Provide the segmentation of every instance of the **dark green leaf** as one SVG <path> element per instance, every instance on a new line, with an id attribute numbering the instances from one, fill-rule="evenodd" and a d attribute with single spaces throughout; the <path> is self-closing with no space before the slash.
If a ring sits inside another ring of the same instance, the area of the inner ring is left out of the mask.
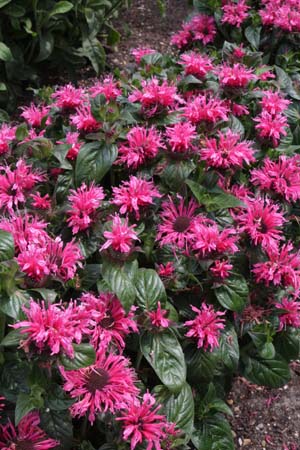
<path id="1" fill-rule="evenodd" d="M 75 182 L 78 187 L 84 182 L 94 181 L 98 184 L 101 180 L 111 167 L 117 156 L 118 152 L 117 147 L 113 145 L 100 144 L 98 141 L 84 145 L 81 149 L 76 160 L 75 173 Z"/>
<path id="2" fill-rule="evenodd" d="M 24 339 L 24 335 L 21 334 L 19 329 L 13 329 L 12 331 L 8 332 L 4 338 L 0 343 L 1 346 L 6 347 L 15 347 L 19 346 L 21 340 Z"/>
<path id="3" fill-rule="evenodd" d="M 261 29 L 263 28 L 259 27 L 255 28 L 251 26 L 248 26 L 245 30 L 245 35 L 249 43 L 250 43 L 254 50 L 258 50 L 260 42 L 260 37 Z"/>
<path id="4" fill-rule="evenodd" d="M 114 28 L 110 25 L 107 25 L 108 32 L 107 37 L 107 44 L 111 46 L 113 46 L 117 44 L 120 40 L 120 33 Z"/>
<path id="5" fill-rule="evenodd" d="M 21 393 L 20 393 L 17 398 L 16 406 L 15 411 L 15 424 L 18 425 L 20 421 L 25 415 L 37 407 L 35 403 L 32 399 L 29 394 Z"/>
<path id="6" fill-rule="evenodd" d="M 243 206 L 243 202 L 234 196 L 233 195 L 221 192 L 219 193 L 212 193 L 208 191 L 205 187 L 191 180 L 187 180 L 186 183 L 190 188 L 192 192 L 200 204 L 203 204 L 206 208 L 207 211 L 213 211 L 223 209 L 233 208 L 236 207 Z"/>
<path id="7" fill-rule="evenodd" d="M 289 362 L 293 360 L 299 359 L 300 353 L 300 330 L 298 329 L 290 328 L 277 334 L 274 340 L 275 347 L 278 352 L 285 360 Z"/>
<path id="8" fill-rule="evenodd" d="M 71 2 L 67 1 L 61 1 L 57 2 L 52 10 L 49 15 L 50 17 L 59 14 L 63 14 L 69 11 L 73 8 L 73 4 Z"/>
<path id="9" fill-rule="evenodd" d="M 123 267 L 114 266 L 109 264 L 103 264 L 102 274 L 104 279 L 110 288 L 112 292 L 114 292 L 121 302 L 127 312 L 133 304 L 135 300 L 136 296 L 136 291 L 135 287 L 133 283 L 133 278 L 128 275 Z"/>
<path id="10" fill-rule="evenodd" d="M 233 450 L 235 449 L 231 430 L 230 426 L 226 419 L 218 414 L 213 417 L 208 419 L 202 423 L 195 426 L 195 430 L 192 437 L 192 441 L 197 450 Z"/>
<path id="11" fill-rule="evenodd" d="M 148 310 L 155 309 L 159 300 L 163 306 L 167 299 L 166 295 L 165 288 L 160 278 L 155 270 L 151 269 L 139 269 L 137 272 L 135 284 L 136 288 L 138 301 L 138 305 L 142 308 Z"/>
<path id="12" fill-rule="evenodd" d="M 196 383 L 203 380 L 209 380 L 213 378 L 216 374 L 218 367 L 220 364 L 220 357 L 219 353 L 215 350 L 212 352 L 205 352 L 193 345 L 189 345 L 189 346 L 185 348 L 185 357 L 187 366 L 187 370 L 188 378 L 191 382 Z"/>
<path id="13" fill-rule="evenodd" d="M 6 5 L 12 1 L 13 0 L 0 0 L 0 8 L 4 7 Z"/>
<path id="14" fill-rule="evenodd" d="M 225 330 L 222 331 L 219 341 L 220 346 L 216 350 L 220 357 L 226 368 L 232 372 L 236 371 L 238 367 L 239 357 L 239 345 L 237 335 L 234 328 L 231 324 L 228 324 Z"/>
<path id="15" fill-rule="evenodd" d="M 152 334 L 147 332 L 142 335 L 140 340 L 142 353 L 154 370 L 156 374 L 165 386 L 167 386 L 170 391 L 175 392 L 179 392 L 185 382 L 186 376 L 186 369 L 183 352 L 181 346 L 172 330 L 166 330 L 160 333 Z"/>
<path id="16" fill-rule="evenodd" d="M 11 61 L 13 61 L 13 56 L 10 49 L 7 45 L 2 42 L 0 42 L 0 60 L 8 62 Z"/>
<path id="17" fill-rule="evenodd" d="M 289 367 L 287 363 L 281 356 L 277 355 L 272 359 L 264 359 L 257 355 L 245 355 L 243 359 L 244 363 L 244 367 L 243 374 L 248 380 L 256 384 L 270 387 L 277 388 L 287 383 L 290 379 L 290 374 Z"/>
<path id="18" fill-rule="evenodd" d="M 222 285 L 214 289 L 215 290 L 215 294 L 220 304 L 225 308 L 233 311 L 242 312 L 246 304 L 249 292 L 247 283 L 245 279 L 242 275 L 234 274 L 224 281 Z"/>
<path id="19" fill-rule="evenodd" d="M 28 292 L 24 290 L 15 290 L 9 297 L 1 296 L 0 297 L 0 310 L 7 315 L 15 319 L 19 319 L 19 317 L 21 310 L 22 306 L 26 304 L 26 303 L 30 298 L 30 296 Z"/>
<path id="20" fill-rule="evenodd" d="M 73 344 L 75 355 L 73 359 L 69 358 L 65 355 L 60 355 L 60 362 L 66 370 L 75 370 L 92 365 L 95 361 L 95 351 L 93 347 L 89 344 Z"/>
<path id="21" fill-rule="evenodd" d="M 44 61 L 49 58 L 49 57 L 52 53 L 54 48 L 54 37 L 52 33 L 48 31 L 44 34 L 40 36 L 39 42 L 40 48 L 39 54 L 35 60 L 36 63 Z"/>
<path id="22" fill-rule="evenodd" d="M 44 431 L 52 438 L 60 442 L 60 446 L 56 450 L 68 450 L 72 447 L 73 433 L 73 427 L 72 422 L 69 411 L 56 411 L 49 408 L 41 412 L 41 426 Z"/>

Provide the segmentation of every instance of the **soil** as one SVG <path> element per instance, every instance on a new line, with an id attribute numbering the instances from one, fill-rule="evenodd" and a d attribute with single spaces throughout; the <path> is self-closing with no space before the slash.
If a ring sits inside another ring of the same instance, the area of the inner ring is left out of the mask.
<path id="1" fill-rule="evenodd" d="M 300 450 L 300 363 L 294 363 L 292 370 L 292 379 L 287 385 L 277 389 L 270 389 L 254 385 L 239 377 L 234 382 L 233 387 L 228 399 L 228 403 L 232 409 L 233 415 L 231 422 L 236 448 L 248 450 Z M 116 67 L 124 69 L 133 62 L 130 52 L 134 47 L 150 47 L 162 52 L 171 52 L 170 39 L 171 35 L 176 32 L 191 11 L 187 0 L 167 0 L 167 9 L 165 18 L 161 16 L 156 0 L 132 0 L 131 8 L 121 13 L 115 25 L 121 35 L 121 41 L 116 51 L 108 56 L 108 61 L 112 68 Z"/>

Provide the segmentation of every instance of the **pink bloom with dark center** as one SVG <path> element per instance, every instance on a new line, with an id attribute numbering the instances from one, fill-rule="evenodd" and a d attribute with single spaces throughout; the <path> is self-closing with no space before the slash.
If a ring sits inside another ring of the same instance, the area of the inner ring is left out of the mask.
<path id="1" fill-rule="evenodd" d="M 248 15 L 249 15 L 247 11 L 251 8 L 247 5 L 245 0 L 239 0 L 237 3 L 233 1 L 231 1 L 223 6 L 222 7 L 223 12 L 223 16 L 221 20 L 222 23 L 227 23 L 231 25 L 236 26 L 240 28 L 242 23 L 247 19 Z"/>
<path id="2" fill-rule="evenodd" d="M 287 287 L 291 286 L 295 289 L 300 289 L 300 252 L 294 252 L 293 244 L 289 243 L 285 244 L 275 252 L 268 252 L 269 261 L 255 263 L 252 271 L 255 275 L 256 282 L 264 282 L 268 287 L 271 283 L 276 286 L 282 286 Z"/>
<path id="3" fill-rule="evenodd" d="M 187 23 L 188 24 L 183 24 L 182 29 L 180 30 L 172 36 L 170 43 L 180 49 L 181 49 L 187 46 L 192 40 L 192 35 L 191 33 L 189 24 Z"/>
<path id="4" fill-rule="evenodd" d="M 166 310 L 161 308 L 161 304 L 158 300 L 157 306 L 157 310 L 155 311 L 148 311 L 147 314 L 151 320 L 151 324 L 156 327 L 168 328 L 171 322 L 167 317 L 169 313 L 170 312 Z"/>
<path id="5" fill-rule="evenodd" d="M 50 270 L 52 274 L 61 280 L 65 282 L 70 279 L 74 277 L 78 267 L 82 267 L 81 261 L 83 258 L 81 251 L 79 247 L 73 240 L 65 244 L 59 236 L 54 239 L 49 239 L 45 248 L 45 253 Z"/>
<path id="6" fill-rule="evenodd" d="M 160 113 L 168 108 L 174 107 L 177 103 L 182 101 L 180 97 L 177 94 L 177 88 L 175 84 L 169 84 L 167 80 L 163 80 L 162 82 L 158 79 L 153 77 L 149 80 L 144 80 L 141 82 L 142 86 L 141 90 L 136 89 L 129 95 L 128 100 L 131 102 L 140 102 L 142 106 L 143 111 L 147 117 L 151 117 L 157 113 Z"/>
<path id="7" fill-rule="evenodd" d="M 164 148 L 160 135 L 154 127 L 148 129 L 141 126 L 131 128 L 127 135 L 127 143 L 119 146 L 119 156 L 116 162 L 118 164 L 125 164 L 129 168 L 137 168 L 148 160 L 150 160 L 156 157 L 160 148 Z"/>
<path id="8" fill-rule="evenodd" d="M 253 119 L 258 124 L 254 127 L 258 130 L 258 135 L 262 138 L 266 139 L 271 140 L 274 147 L 277 147 L 282 136 L 286 136 L 287 134 L 286 128 L 288 124 L 287 123 L 287 118 L 281 114 L 273 115 L 266 111 L 262 111 L 260 115 Z"/>
<path id="9" fill-rule="evenodd" d="M 217 32 L 215 23 L 214 18 L 205 14 L 197 14 L 192 18 L 190 22 L 188 22 L 189 28 L 193 36 L 193 40 L 202 42 L 205 45 L 213 41 Z"/>
<path id="10" fill-rule="evenodd" d="M 8 166 L 0 166 L 0 170 L 5 173 L 0 175 L 0 208 L 5 208 L 11 213 L 14 207 L 18 208 L 21 204 L 26 202 L 27 196 L 30 191 L 37 183 L 45 180 L 44 175 L 37 170 L 35 172 L 30 165 L 27 165 L 23 159 L 19 159 L 16 164 L 16 168 L 13 170 Z"/>
<path id="11" fill-rule="evenodd" d="M 230 271 L 233 267 L 234 266 L 227 261 L 225 260 L 216 260 L 213 264 L 209 269 L 211 273 L 212 273 L 214 277 L 223 279 L 228 278 L 229 274 L 230 276 Z"/>
<path id="12" fill-rule="evenodd" d="M 239 225 L 239 231 L 247 233 L 255 245 L 261 245 L 264 250 L 268 252 L 277 252 L 279 241 L 283 239 L 283 232 L 281 228 L 286 221 L 278 205 L 271 203 L 271 201 L 258 198 L 254 199 L 250 199 L 246 200 L 247 208 L 244 212 L 240 212 L 236 218 Z"/>
<path id="13" fill-rule="evenodd" d="M 94 365 L 77 370 L 66 371 L 61 366 L 60 371 L 65 381 L 64 390 L 69 393 L 70 397 L 76 399 L 76 402 L 71 406 L 70 410 L 73 417 L 81 417 L 88 413 L 88 420 L 93 424 L 95 420 L 96 414 L 110 411 L 113 415 L 118 411 L 126 409 L 138 394 L 139 390 L 135 385 L 136 379 L 136 375 L 133 369 L 129 367 L 129 362 L 125 357 L 118 355 L 110 354 L 106 357 L 103 353 Z"/>
<path id="14" fill-rule="evenodd" d="M 44 118 L 48 116 L 50 107 L 48 106 L 42 106 L 44 105 L 35 106 L 32 102 L 31 105 L 27 107 L 23 107 L 21 108 L 23 112 L 21 113 L 21 117 L 23 117 L 27 122 L 27 123 L 33 127 L 40 127 Z M 51 123 L 51 119 L 49 116 L 46 121 L 44 125 L 48 125 Z"/>
<path id="15" fill-rule="evenodd" d="M 0 155 L 8 152 L 10 147 L 9 147 L 13 140 L 15 139 L 16 135 L 16 131 L 17 127 L 12 127 L 4 123 L 3 123 L 0 128 Z"/>
<path id="16" fill-rule="evenodd" d="M 82 132 L 90 133 L 98 131 L 100 129 L 101 125 L 93 116 L 91 110 L 91 106 L 86 104 L 87 105 L 81 104 L 82 105 L 77 108 L 76 109 L 76 113 L 71 116 L 70 115 L 71 123 L 80 131 L 84 131 Z"/>
<path id="17" fill-rule="evenodd" d="M 112 247 L 115 251 L 123 253 L 127 253 L 132 250 L 133 242 L 134 241 L 139 239 L 134 229 L 135 225 L 128 225 L 128 218 L 122 219 L 117 214 L 113 217 L 111 227 L 111 231 L 104 231 L 104 236 L 107 240 L 100 249 L 100 251 L 104 250 L 110 247 Z"/>
<path id="18" fill-rule="evenodd" d="M 42 196 L 40 192 L 37 192 L 37 194 L 31 194 L 31 198 L 33 199 L 32 206 L 37 209 L 46 210 L 52 209 L 51 208 L 51 200 L 49 196 L 49 194 Z"/>
<path id="19" fill-rule="evenodd" d="M 201 148 L 200 154 L 200 158 L 205 161 L 208 167 L 212 167 L 225 169 L 234 168 L 241 168 L 244 164 L 249 164 L 255 161 L 254 154 L 255 151 L 252 147 L 250 141 L 241 141 L 239 134 L 233 132 L 229 129 L 226 133 L 218 132 L 218 139 L 214 138 L 210 138 L 206 139 L 204 148 Z"/>
<path id="20" fill-rule="evenodd" d="M 122 93 L 121 89 L 118 87 L 118 83 L 114 80 L 112 76 L 107 76 L 101 81 L 97 81 L 94 85 L 90 87 L 89 92 L 92 98 L 96 97 L 98 95 L 104 95 L 104 96 L 108 102 L 116 100 L 118 96 L 120 96 Z"/>
<path id="21" fill-rule="evenodd" d="M 79 107 L 85 99 L 86 95 L 84 89 L 80 88 L 75 88 L 70 82 L 68 85 L 62 86 L 55 90 L 55 92 L 50 96 L 55 99 L 54 105 L 59 108 L 66 109 L 71 109 Z"/>
<path id="22" fill-rule="evenodd" d="M 262 99 L 260 103 L 262 107 L 263 111 L 265 111 L 275 116 L 278 114 L 283 113 L 286 109 L 287 111 L 288 106 L 291 102 L 288 100 L 283 98 L 280 92 L 274 92 L 270 90 L 265 90 L 264 92 L 263 90 L 263 95 Z"/>
<path id="23" fill-rule="evenodd" d="M 113 293 L 100 293 L 98 297 L 96 297 L 89 293 L 81 295 L 81 305 L 89 318 L 90 318 L 90 327 L 91 341 L 97 352 L 104 352 L 110 344 L 115 345 L 121 352 L 125 346 L 125 339 L 127 335 L 133 332 L 138 333 L 138 328 L 136 323 L 133 319 L 134 311 L 132 310 L 127 314 L 118 298 Z"/>
<path id="24" fill-rule="evenodd" d="M 194 151 L 195 150 L 192 144 L 195 139 L 197 138 L 196 127 L 188 122 L 177 122 L 174 126 L 166 128 L 166 136 L 168 145 L 173 153 L 186 153 L 190 150 Z"/>
<path id="25" fill-rule="evenodd" d="M 217 122 L 221 120 L 227 121 L 228 119 L 229 108 L 226 105 L 224 101 L 204 94 L 205 95 L 199 95 L 189 102 L 187 104 L 184 108 L 183 116 L 187 118 L 192 124 L 197 124 L 203 121 L 215 124 Z"/>
<path id="26" fill-rule="evenodd" d="M 11 326 L 16 329 L 20 329 L 20 333 L 26 335 L 26 339 L 20 344 L 27 352 L 32 344 L 37 348 L 39 353 L 50 351 L 50 355 L 56 355 L 62 353 L 66 354 L 69 358 L 74 358 L 74 354 L 73 343 L 76 337 L 75 328 L 79 325 L 74 319 L 74 314 L 73 305 L 71 302 L 66 309 L 60 304 L 51 304 L 50 302 L 46 308 L 44 301 L 40 305 L 31 299 L 28 309 L 24 306 L 22 308 L 28 319 Z M 76 343 L 81 343 L 78 339 Z"/>
<path id="27" fill-rule="evenodd" d="M 146 47 L 139 47 L 132 50 L 131 53 L 135 59 L 136 64 L 140 64 L 141 62 L 141 60 L 144 56 L 156 53 L 156 50 Z"/>
<path id="28" fill-rule="evenodd" d="M 203 301 L 200 309 L 192 305 L 191 304 L 191 309 L 197 314 L 195 319 L 187 321 L 183 324 L 190 329 L 185 335 L 186 336 L 197 340 L 197 348 L 203 348 L 204 351 L 207 351 L 209 347 L 212 352 L 215 347 L 219 347 L 220 330 L 224 329 L 225 327 L 224 323 L 225 319 L 219 317 L 225 315 L 225 312 L 215 311 L 212 305 L 207 305 Z"/>
<path id="29" fill-rule="evenodd" d="M 148 393 L 143 395 L 143 399 L 141 402 L 136 399 L 130 403 L 127 411 L 122 412 L 122 416 L 115 419 L 123 422 L 123 439 L 126 441 L 130 439 L 130 449 L 134 450 L 138 444 L 146 443 L 147 445 L 146 450 L 152 450 L 153 446 L 157 450 L 161 450 L 162 448 L 160 444 L 167 436 L 165 429 L 168 424 L 164 415 L 157 413 L 161 406 L 159 405 L 155 407 L 155 398 Z"/>
<path id="30" fill-rule="evenodd" d="M 104 192 L 102 187 L 97 187 L 92 183 L 89 187 L 84 183 L 76 190 L 71 189 L 68 198 L 70 205 L 70 211 L 68 211 L 68 216 L 67 222 L 72 228 L 72 233 L 76 235 L 79 231 L 83 231 L 89 228 L 94 222 L 96 218 L 96 210 L 100 207 L 105 196 Z"/>
<path id="31" fill-rule="evenodd" d="M 193 75 L 197 77 L 201 78 L 205 77 L 207 73 L 213 69 L 212 59 L 207 56 L 196 52 L 188 52 L 190 53 L 185 53 L 180 56 L 179 64 L 181 64 L 184 68 L 186 75 Z"/>
<path id="32" fill-rule="evenodd" d="M 298 155 L 289 158 L 282 154 L 279 158 L 278 162 L 272 161 L 267 157 L 264 161 L 264 166 L 260 169 L 255 169 L 251 171 L 251 182 L 262 190 L 267 191 L 272 191 L 281 196 L 288 202 L 295 202 L 300 199 L 300 159 Z"/>
<path id="33" fill-rule="evenodd" d="M 214 223 L 207 223 L 201 219 L 194 221 L 191 227 L 192 239 L 192 250 L 201 258 L 206 258 L 214 254 L 235 253 L 239 250 L 236 244 L 237 240 L 237 234 L 235 229 L 229 228 L 219 231 L 218 226 Z"/>
<path id="34" fill-rule="evenodd" d="M 16 250 L 17 252 L 21 251 L 26 250 L 28 245 L 31 244 L 42 246 L 44 246 L 48 238 L 49 238 L 47 233 L 45 230 L 47 227 L 47 223 L 40 219 L 34 216 L 27 214 L 22 215 L 11 215 L 9 219 L 3 217 L 0 221 L 0 229 L 10 232 L 13 236 Z"/>
<path id="35" fill-rule="evenodd" d="M 279 330 L 281 330 L 289 326 L 296 328 L 300 328 L 300 302 L 299 302 L 295 300 L 290 300 L 287 298 L 282 298 L 281 303 L 277 303 L 276 302 L 275 307 L 281 310 L 283 310 L 286 312 L 281 312 L 279 313 L 279 317 L 280 323 Z"/>
<path id="36" fill-rule="evenodd" d="M 189 201 L 188 205 L 186 206 L 183 198 L 179 196 L 178 197 L 179 202 L 175 202 L 169 197 L 168 201 L 162 203 L 162 211 L 160 215 L 161 221 L 158 227 L 158 231 L 156 239 L 159 243 L 160 246 L 169 245 L 174 249 L 184 249 L 187 253 L 193 238 L 192 225 L 198 216 L 194 214 L 199 206 L 193 199 Z"/>
<path id="37" fill-rule="evenodd" d="M 58 446 L 59 442 L 47 436 L 45 432 L 39 427 L 40 419 L 38 412 L 34 411 L 27 414 L 22 418 L 17 427 L 14 427 L 10 420 L 6 425 L 0 425 L 0 449 L 3 450 L 43 450 L 48 450 Z"/>
<path id="38" fill-rule="evenodd" d="M 153 205 L 155 197 L 160 199 L 161 195 L 156 188 L 153 182 L 144 180 L 140 178 L 134 176 L 130 176 L 129 181 L 123 181 L 121 187 L 113 187 L 113 198 L 111 202 L 112 203 L 120 207 L 120 214 L 125 214 L 133 212 L 138 220 L 140 219 L 140 208 L 148 206 Z"/>
<path id="39" fill-rule="evenodd" d="M 249 83 L 251 81 L 256 79 L 256 77 L 253 73 L 253 69 L 249 69 L 244 64 L 237 63 L 232 66 L 225 64 L 221 65 L 216 71 L 219 81 L 222 86 L 234 88 L 245 88 Z"/>

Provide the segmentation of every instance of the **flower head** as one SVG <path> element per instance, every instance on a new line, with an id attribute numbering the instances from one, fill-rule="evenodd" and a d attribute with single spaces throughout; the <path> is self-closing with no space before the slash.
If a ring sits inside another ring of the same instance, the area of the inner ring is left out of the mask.
<path id="1" fill-rule="evenodd" d="M 296 300 L 291 300 L 287 298 L 283 298 L 280 303 L 276 303 L 275 306 L 277 308 L 284 311 L 279 314 L 280 325 L 279 328 L 281 330 L 287 326 L 298 328 L 300 327 L 300 303 Z"/>
<path id="2" fill-rule="evenodd" d="M 49 196 L 49 194 L 42 196 L 40 192 L 37 192 L 37 194 L 31 194 L 31 198 L 33 199 L 32 206 L 33 207 L 37 209 L 45 210 L 49 210 L 51 207 L 51 200 Z"/>
<path id="3" fill-rule="evenodd" d="M 103 79 L 103 81 L 97 81 L 89 90 L 91 97 L 93 98 L 100 94 L 103 95 L 108 102 L 116 100 L 118 96 L 120 96 L 122 92 L 118 86 L 118 83 L 114 80 L 112 76 L 108 76 Z"/>
<path id="4" fill-rule="evenodd" d="M 95 420 L 96 414 L 109 411 L 114 414 L 118 411 L 126 409 L 137 395 L 139 391 L 135 385 L 136 375 L 133 369 L 129 367 L 129 362 L 125 357 L 118 355 L 110 354 L 106 357 L 103 353 L 94 365 L 78 370 L 65 371 L 61 366 L 60 370 L 62 375 L 65 380 L 64 390 L 68 392 L 71 397 L 77 399 L 70 409 L 72 416 L 77 417 L 81 417 L 88 413 L 88 419 L 92 424 Z"/>
<path id="5" fill-rule="evenodd" d="M 21 117 L 23 117 L 27 122 L 27 123 L 33 127 L 40 127 L 42 123 L 43 119 L 47 117 L 49 113 L 49 106 L 35 106 L 32 102 L 31 105 L 27 107 L 23 107 L 21 108 L 23 112 L 21 113 Z M 49 117 L 46 121 L 46 125 L 48 125 L 51 123 L 51 119 Z"/>
<path id="6" fill-rule="evenodd" d="M 128 225 L 128 218 L 122 219 L 116 213 L 112 220 L 111 231 L 104 231 L 104 237 L 107 239 L 100 249 L 100 251 L 104 250 L 110 247 L 115 251 L 123 253 L 128 253 L 132 249 L 133 241 L 140 240 L 134 230 L 135 225 Z"/>
<path id="7" fill-rule="evenodd" d="M 144 180 L 140 178 L 131 175 L 129 181 L 124 181 L 120 187 L 113 187 L 113 196 L 112 203 L 116 205 L 120 206 L 120 214 L 125 214 L 129 213 L 134 212 L 137 219 L 141 218 L 140 217 L 140 208 L 147 206 L 152 205 L 154 201 L 154 198 L 160 198 L 161 195 L 156 188 L 153 182 Z"/>
<path id="8" fill-rule="evenodd" d="M 194 150 L 192 143 L 196 139 L 197 135 L 196 131 L 196 127 L 188 122 L 177 122 L 174 126 L 166 128 L 166 133 L 167 143 L 172 152 L 177 153 L 186 153 L 190 150 Z"/>
<path id="9" fill-rule="evenodd" d="M 0 128 L 0 155 L 1 155 L 8 152 L 9 151 L 9 147 L 12 141 L 15 139 L 17 127 L 12 127 L 4 123 L 3 123 Z"/>
<path id="10" fill-rule="evenodd" d="M 193 75 L 200 78 L 204 78 L 206 74 L 213 69 L 212 59 L 207 56 L 196 52 L 188 52 L 190 53 L 183 53 L 180 57 L 179 63 L 183 66 L 186 75 Z"/>
<path id="11" fill-rule="evenodd" d="M 204 95 L 199 95 L 189 102 L 187 104 L 184 108 L 183 116 L 189 120 L 193 124 L 197 124 L 203 121 L 206 122 L 215 124 L 217 122 L 221 120 L 227 121 L 228 117 L 229 109 L 223 100 L 211 97 L 211 96 L 203 94 Z"/>
<path id="12" fill-rule="evenodd" d="M 146 47 L 139 47 L 132 50 L 131 53 L 135 59 L 136 64 L 140 64 L 141 62 L 141 60 L 144 56 L 156 53 L 156 50 Z"/>
<path id="13" fill-rule="evenodd" d="M 212 305 L 207 305 L 203 302 L 200 309 L 192 305 L 191 304 L 191 309 L 197 314 L 194 320 L 186 321 L 184 325 L 190 329 L 185 336 L 197 339 L 197 348 L 203 348 L 205 352 L 209 347 L 212 352 L 215 347 L 219 347 L 219 342 L 220 330 L 225 328 L 224 321 L 225 323 L 225 319 L 219 317 L 225 315 L 225 312 L 215 311 Z"/>
<path id="14" fill-rule="evenodd" d="M 257 124 L 255 127 L 258 131 L 259 136 L 264 139 L 271 140 L 274 147 L 277 147 L 282 136 L 287 136 L 286 126 L 287 128 L 287 119 L 284 115 L 280 114 L 274 115 L 265 110 L 263 110 L 260 115 L 253 119 Z"/>
<path id="15" fill-rule="evenodd" d="M 166 310 L 161 308 L 161 304 L 159 300 L 157 306 L 157 311 L 150 311 L 147 313 L 150 319 L 152 325 L 156 327 L 168 328 L 171 322 L 167 317 L 169 312 L 169 311 Z"/>
<path id="16" fill-rule="evenodd" d="M 253 74 L 253 69 L 248 68 L 242 64 L 237 63 L 232 66 L 225 64 L 218 68 L 217 73 L 221 85 L 226 87 L 237 88 L 244 88 L 248 85 L 250 81 L 254 80 L 256 78 Z"/>
<path id="17" fill-rule="evenodd" d="M 226 228 L 220 231 L 216 223 L 206 221 L 201 218 L 194 221 L 191 227 L 192 239 L 191 247 L 197 256 L 201 258 L 206 258 L 212 255 L 222 255 L 225 253 L 234 253 L 238 251 L 238 248 L 236 244 L 237 240 L 236 230 L 232 228 Z"/>
<path id="18" fill-rule="evenodd" d="M 101 122 L 100 124 L 93 116 L 91 110 L 91 106 L 86 104 L 81 104 L 77 109 L 76 107 L 76 111 L 71 117 L 70 115 L 71 123 L 80 131 L 84 131 L 82 132 L 90 133 L 98 131 L 101 126 Z"/>
<path id="19" fill-rule="evenodd" d="M 62 86 L 55 90 L 51 97 L 55 99 L 55 104 L 58 108 L 67 109 L 71 109 L 79 107 L 85 99 L 85 93 L 84 89 L 80 88 L 75 88 L 70 82 L 68 85 Z"/>
<path id="20" fill-rule="evenodd" d="M 248 16 L 248 12 L 247 12 L 250 8 L 251 7 L 246 4 L 246 0 L 239 0 L 237 3 L 231 0 L 228 2 L 226 2 L 226 4 L 222 6 L 223 14 L 223 16 L 221 20 L 222 23 L 227 23 L 231 25 L 236 26 L 240 28 L 241 24 L 246 20 Z"/>

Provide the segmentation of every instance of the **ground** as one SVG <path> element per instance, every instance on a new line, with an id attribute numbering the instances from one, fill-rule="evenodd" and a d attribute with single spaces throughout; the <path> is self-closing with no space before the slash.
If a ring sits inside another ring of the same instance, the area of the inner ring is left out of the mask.
<path id="1" fill-rule="evenodd" d="M 228 404 L 232 407 L 233 415 L 231 422 L 237 450 L 241 448 L 247 450 L 300 450 L 300 367 L 295 364 L 292 373 L 292 379 L 289 384 L 279 389 L 273 390 L 249 384 L 245 379 L 237 378 L 228 399 Z M 108 60 L 112 67 L 124 68 L 133 62 L 130 53 L 131 49 L 141 46 L 147 46 L 163 52 L 172 51 L 169 43 L 171 35 L 179 29 L 182 22 L 191 11 L 186 0 L 168 0 L 166 17 L 162 18 L 155 0 L 132 0 L 132 7 L 127 11 L 123 12 L 115 24 L 122 36 L 121 41 L 116 51 L 110 54 Z"/>

